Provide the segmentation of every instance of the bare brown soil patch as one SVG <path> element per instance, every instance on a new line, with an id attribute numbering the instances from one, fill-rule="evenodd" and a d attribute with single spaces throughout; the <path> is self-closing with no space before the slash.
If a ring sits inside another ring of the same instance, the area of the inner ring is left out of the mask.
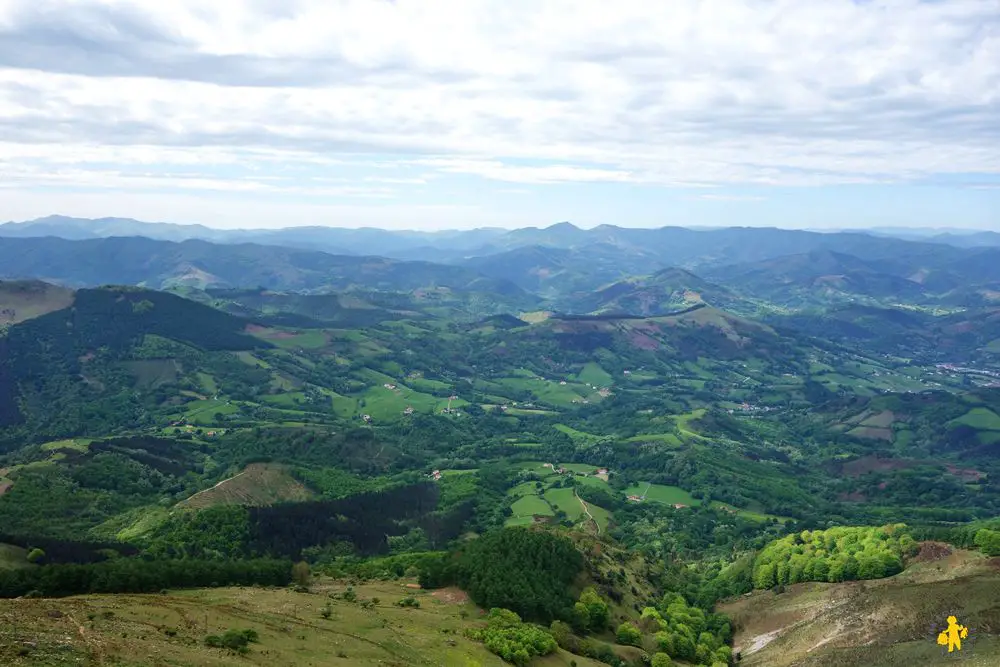
<path id="1" fill-rule="evenodd" d="M 4 495 L 14 484 L 9 480 L 0 480 L 0 496 Z"/>
<path id="2" fill-rule="evenodd" d="M 435 598 L 449 604 L 463 604 L 469 602 L 469 597 L 467 593 L 455 587 L 449 587 L 434 591 L 431 595 Z"/>
<path id="3" fill-rule="evenodd" d="M 930 562 L 940 560 L 946 558 L 952 554 L 954 550 L 949 544 L 938 542 L 929 541 L 920 543 L 920 549 L 916 556 L 912 557 L 912 562 Z"/>
<path id="4" fill-rule="evenodd" d="M 877 472 L 908 469 L 918 464 L 917 460 L 901 459 L 879 458 L 872 456 L 868 456 L 844 463 L 841 468 L 842 474 L 851 477 L 856 477 L 872 472 Z"/>
<path id="5" fill-rule="evenodd" d="M 655 350 L 659 348 L 659 343 L 651 337 L 643 333 L 635 331 L 629 337 L 630 344 L 637 348 L 644 350 Z"/>
<path id="6" fill-rule="evenodd" d="M 886 428 L 892 425 L 896 418 L 895 414 L 891 411 L 886 410 L 867 418 L 861 423 L 863 426 L 879 428 Z"/>
<path id="7" fill-rule="evenodd" d="M 959 468 L 949 464 L 946 469 L 949 473 L 958 477 L 964 482 L 971 483 L 977 482 L 986 476 L 986 474 L 975 469 L 963 468 Z"/>
<path id="8" fill-rule="evenodd" d="M 295 333 L 274 329 L 255 324 L 248 324 L 245 328 L 246 333 L 260 337 L 269 340 L 284 340 L 296 337 Z"/>
<path id="9" fill-rule="evenodd" d="M 847 434 L 852 436 L 869 439 L 875 439 L 888 441 L 892 441 L 893 435 L 891 429 L 862 426 L 851 429 Z"/>

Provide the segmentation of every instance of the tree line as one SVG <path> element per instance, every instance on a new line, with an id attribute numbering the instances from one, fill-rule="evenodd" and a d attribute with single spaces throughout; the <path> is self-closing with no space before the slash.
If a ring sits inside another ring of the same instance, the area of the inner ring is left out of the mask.
<path id="1" fill-rule="evenodd" d="M 291 582 L 292 561 L 265 559 L 226 561 L 178 560 L 148 560 L 140 558 L 122 558 L 87 564 L 58 564 L 11 570 L 0 570 L 0 599 L 27 596 L 58 597 L 88 593 L 150 593 L 171 588 L 213 587 L 241 585 L 284 586 Z"/>

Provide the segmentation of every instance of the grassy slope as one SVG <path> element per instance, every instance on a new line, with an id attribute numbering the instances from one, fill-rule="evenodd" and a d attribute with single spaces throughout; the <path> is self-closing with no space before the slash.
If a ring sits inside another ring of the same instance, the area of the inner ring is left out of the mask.
<path id="1" fill-rule="evenodd" d="M 1000 430 L 1000 417 L 990 409 L 982 407 L 978 407 L 972 409 L 965 415 L 953 421 L 953 423 L 966 425 L 979 430 Z"/>
<path id="2" fill-rule="evenodd" d="M 897 576 L 881 580 L 835 584 L 808 583 L 788 587 L 785 593 L 759 592 L 723 605 L 720 610 L 732 616 L 735 629 L 735 649 L 742 652 L 745 667 L 800 665 L 806 667 L 901 666 L 950 664 L 955 656 L 947 656 L 936 643 L 937 628 L 952 612 L 971 629 L 970 641 L 963 642 L 962 665 L 996 665 L 1000 647 L 996 634 L 1000 624 L 1000 570 L 979 553 L 957 551 L 942 559 L 918 563 Z"/>
<path id="3" fill-rule="evenodd" d="M 261 463 L 255 463 L 247 466 L 245 470 L 209 489 L 199 492 L 179 504 L 182 507 L 201 509 L 211 506 L 223 504 L 237 504 L 255 506 L 271 505 L 278 502 L 302 501 L 311 499 L 314 495 L 307 488 L 292 477 L 282 465 Z"/>
<path id="4" fill-rule="evenodd" d="M 25 549 L 12 545 L 0 543 L 0 569 L 18 569 L 31 566 L 26 560 L 27 552 Z"/>
<path id="5" fill-rule="evenodd" d="M 14 324 L 71 306 L 74 300 L 74 292 L 70 289 L 37 281 L 0 281 L 0 325 Z"/>
<path id="6" fill-rule="evenodd" d="M 671 505 L 676 504 L 681 504 L 689 506 L 694 506 L 699 505 L 701 501 L 694 498 L 686 491 L 680 487 L 642 483 L 628 488 L 624 491 L 625 495 L 645 496 L 646 501 L 658 502 Z"/>
<path id="7" fill-rule="evenodd" d="M 330 599 L 326 594 L 344 590 L 345 585 L 327 580 L 314 586 L 312 594 L 295 593 L 287 589 L 231 588 L 174 592 L 166 595 L 83 596 L 54 600 L 12 600 L 0 607 L 0 665 L 78 665 L 90 655 L 102 664 L 159 666 L 250 665 L 284 666 L 412 665 L 500 667 L 505 664 L 478 643 L 463 637 L 463 631 L 478 624 L 479 610 L 449 590 L 443 594 L 409 590 L 401 582 L 382 582 L 355 587 L 359 600 L 381 598 L 375 609 L 365 610 L 359 604 Z M 219 634 L 229 629 L 254 628 L 261 637 L 245 658 L 203 646 L 205 634 Z M 596 667 L 602 663 L 562 652 L 531 663 L 535 667 L 568 667 L 574 659 L 579 667 Z M 395 602 L 412 594 L 422 603 L 419 609 L 402 609 Z M 334 610 L 330 620 L 322 619 L 320 611 L 328 601 Z M 31 641 L 36 647 L 25 656 L 18 656 L 18 649 Z M 165 631 L 177 631 L 172 638 Z"/>

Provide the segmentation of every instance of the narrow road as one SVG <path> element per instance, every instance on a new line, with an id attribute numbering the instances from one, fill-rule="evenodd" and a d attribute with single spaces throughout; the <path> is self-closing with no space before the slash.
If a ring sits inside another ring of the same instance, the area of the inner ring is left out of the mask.
<path id="1" fill-rule="evenodd" d="M 601 528 L 599 523 L 593 516 L 589 510 L 589 508 L 585 501 L 581 498 L 578 495 L 575 488 L 573 490 L 575 498 L 580 502 L 584 512 L 588 517 L 592 521 L 596 527 L 598 536 L 601 534 Z"/>

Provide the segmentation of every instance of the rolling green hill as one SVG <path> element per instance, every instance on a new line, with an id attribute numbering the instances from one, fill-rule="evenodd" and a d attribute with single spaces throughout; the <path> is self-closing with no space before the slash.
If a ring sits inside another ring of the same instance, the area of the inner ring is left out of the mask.
<path id="1" fill-rule="evenodd" d="M 658 272 L 650 276 L 630 278 L 603 287 L 590 294 L 576 296 L 569 306 L 571 312 L 602 314 L 606 313 L 629 314 L 639 316 L 652 316 L 665 315 L 698 304 L 706 304 L 728 310 L 751 312 L 754 308 L 752 304 L 744 301 L 727 289 L 710 283 L 683 269 L 670 268 Z"/>

